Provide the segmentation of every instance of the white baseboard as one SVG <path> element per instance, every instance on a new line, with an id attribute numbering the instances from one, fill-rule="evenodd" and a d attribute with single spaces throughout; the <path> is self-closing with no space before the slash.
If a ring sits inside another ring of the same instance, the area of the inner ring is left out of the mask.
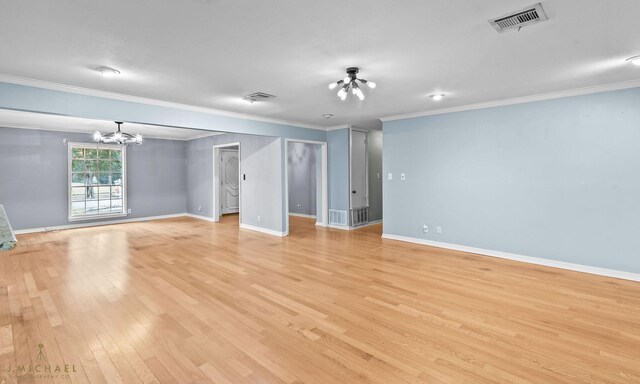
<path id="1" fill-rule="evenodd" d="M 289 212 L 289 216 L 294 216 L 298 217 L 311 218 L 316 219 L 317 217 L 317 215 L 312 215 L 297 213 Z"/>
<path id="2" fill-rule="evenodd" d="M 201 220 L 203 220 L 211 222 L 215 222 L 213 218 L 205 216 L 188 213 L 186 213 L 185 216 Z"/>
<path id="3" fill-rule="evenodd" d="M 373 225 L 382 223 L 384 221 L 382 220 L 374 220 L 376 221 L 371 221 L 366 224 L 355 227 L 353 227 L 353 229 L 357 229 L 362 228 Z"/>
<path id="4" fill-rule="evenodd" d="M 461 245 L 453 244 L 397 235 L 383 234 L 381 238 L 407 242 L 459 251 L 517 261 L 580 272 L 640 282 L 640 274 L 590 266 L 559 261 L 548 259 L 526 256 L 515 254 L 478 248 Z"/>
<path id="5" fill-rule="evenodd" d="M 325 227 L 329 228 L 343 230 L 349 231 L 353 229 L 353 228 L 349 226 L 345 226 L 333 224 L 329 224 Z"/>
<path id="6" fill-rule="evenodd" d="M 335 229 L 351 231 L 351 230 L 355 230 L 367 227 L 373 225 L 377 224 L 382 223 L 383 220 L 374 220 L 376 221 L 369 222 L 366 224 L 358 226 L 344 226 L 332 224 L 327 225 L 327 227 Z"/>
<path id="7" fill-rule="evenodd" d="M 264 228 L 246 224 L 242 223 L 241 222 L 240 227 L 240 228 L 255 231 L 260 232 L 274 236 L 283 237 L 287 235 L 287 233 Z"/>
<path id="8" fill-rule="evenodd" d="M 188 216 L 185 212 L 179 214 L 175 214 L 154 216 L 146 217 L 105 221 L 93 222 L 85 222 L 81 223 L 46 227 L 18 230 L 14 231 L 15 235 L 24 234 L 62 230 L 80 228 L 88 227 L 109 225 L 156 220 Z"/>

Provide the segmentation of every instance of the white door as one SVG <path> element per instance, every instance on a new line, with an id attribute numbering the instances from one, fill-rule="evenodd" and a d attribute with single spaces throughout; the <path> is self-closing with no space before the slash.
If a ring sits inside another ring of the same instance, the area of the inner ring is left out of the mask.
<path id="1" fill-rule="evenodd" d="M 220 176 L 221 184 L 220 189 L 221 193 L 220 200 L 222 214 L 235 213 L 239 212 L 239 158 L 237 149 L 220 149 Z"/>
<path id="2" fill-rule="evenodd" d="M 352 130 L 351 137 L 351 203 L 351 208 L 353 209 L 365 207 L 368 207 L 368 203 L 367 146 L 367 133 L 362 131 Z"/>

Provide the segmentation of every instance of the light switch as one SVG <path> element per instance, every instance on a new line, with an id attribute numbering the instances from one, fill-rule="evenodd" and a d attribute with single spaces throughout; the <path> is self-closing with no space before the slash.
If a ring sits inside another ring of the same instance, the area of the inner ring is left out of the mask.
<path id="1" fill-rule="evenodd" d="M 388 180 L 392 180 L 393 178 L 393 177 L 392 173 L 388 173 Z"/>

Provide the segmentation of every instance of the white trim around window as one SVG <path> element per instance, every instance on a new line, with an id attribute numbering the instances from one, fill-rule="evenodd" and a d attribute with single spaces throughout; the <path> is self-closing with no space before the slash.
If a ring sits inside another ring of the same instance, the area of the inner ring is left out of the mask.
<path id="1" fill-rule="evenodd" d="M 128 209 L 127 207 L 126 146 L 120 145 L 68 142 L 68 180 L 67 184 L 68 194 L 68 221 L 76 221 L 123 217 L 127 216 Z M 74 189 L 85 188 L 88 192 L 90 188 L 92 194 L 96 193 L 93 189 L 97 189 L 97 197 L 87 201 L 87 194 L 84 200 L 85 207 L 84 214 L 74 213 L 73 204 L 81 201 L 74 201 Z M 85 168 L 83 179 L 85 181 L 83 185 L 74 185 L 74 173 L 76 177 L 83 172 L 73 170 L 73 149 L 83 149 L 83 157 L 74 159 L 84 161 L 83 165 Z M 109 213 L 104 212 L 100 214 L 101 210 L 106 210 L 101 204 L 101 194 L 104 188 L 109 188 Z M 95 168 L 91 170 L 87 168 L 90 161 L 95 161 L 92 167 L 99 167 L 99 161 L 108 161 L 109 168 L 108 172 L 100 172 L 101 168 Z M 114 159 L 111 158 L 112 154 L 111 150 L 117 150 L 120 154 L 120 159 L 114 161 L 120 161 L 120 172 L 112 169 Z M 97 206 L 97 213 L 87 213 L 86 205 L 88 201 Z M 99 150 L 110 150 L 109 155 L 109 159 L 98 159 Z M 96 150 L 96 158 L 87 158 L 85 149 Z M 121 209 L 118 207 L 116 211 L 113 206 L 113 201 L 121 201 Z M 114 175 L 120 175 L 119 184 L 113 179 Z M 113 198 L 115 190 L 121 195 L 115 199 Z M 107 177 L 108 182 L 102 182 L 101 177 Z M 92 181 L 88 181 L 87 177 L 91 177 Z"/>

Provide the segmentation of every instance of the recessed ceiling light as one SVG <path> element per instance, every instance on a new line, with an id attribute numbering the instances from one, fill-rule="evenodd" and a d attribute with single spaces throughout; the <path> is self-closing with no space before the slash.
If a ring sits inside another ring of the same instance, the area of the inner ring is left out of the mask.
<path id="1" fill-rule="evenodd" d="M 437 93 L 439 94 L 434 94 L 430 96 L 434 101 L 439 101 L 443 99 L 445 95 L 443 94 Z"/>
<path id="2" fill-rule="evenodd" d="M 97 71 L 103 75 L 101 76 L 108 77 L 112 77 L 116 76 L 120 74 L 120 71 L 116 70 L 116 69 L 104 66 L 96 68 L 96 72 Z"/>
<path id="3" fill-rule="evenodd" d="M 640 55 L 636 55 L 638 56 L 631 57 L 626 60 L 626 61 L 638 66 L 640 66 Z"/>
<path id="4" fill-rule="evenodd" d="M 335 115 L 331 114 L 324 114 L 322 115 L 325 119 L 329 119 L 333 117 Z"/>

